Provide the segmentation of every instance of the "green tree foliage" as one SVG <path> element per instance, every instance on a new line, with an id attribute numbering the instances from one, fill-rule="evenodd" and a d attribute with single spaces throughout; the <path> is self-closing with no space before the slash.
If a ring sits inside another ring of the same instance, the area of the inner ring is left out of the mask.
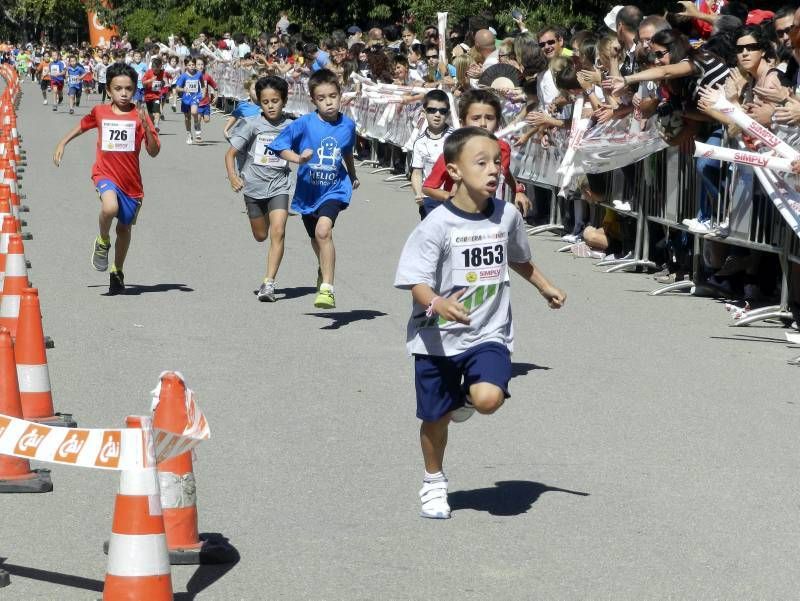
<path id="1" fill-rule="evenodd" d="M 0 22 L 0 27 L 5 37 L 12 39 L 23 41 L 38 39 L 39 35 L 44 33 L 55 41 L 68 41 L 71 36 L 78 35 L 85 37 L 88 30 L 85 6 L 78 0 L 0 0 L 0 14 L 3 18 Z"/>

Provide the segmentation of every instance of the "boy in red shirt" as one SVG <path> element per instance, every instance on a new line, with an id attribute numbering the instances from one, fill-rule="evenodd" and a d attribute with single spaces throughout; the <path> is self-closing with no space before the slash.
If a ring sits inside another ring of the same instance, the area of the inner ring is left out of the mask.
<path id="1" fill-rule="evenodd" d="M 205 60 L 199 57 L 196 61 L 198 71 L 202 72 L 202 86 L 203 96 L 199 103 L 197 112 L 203 123 L 210 123 L 211 109 L 214 102 L 218 88 L 216 81 L 210 75 L 205 72 Z M 198 120 L 198 128 L 194 138 L 201 141 L 201 133 Z"/>
<path id="2" fill-rule="evenodd" d="M 96 159 L 92 171 L 92 177 L 101 201 L 99 220 L 99 235 L 93 243 L 92 264 L 97 271 L 108 270 L 108 252 L 110 248 L 110 230 L 113 219 L 117 218 L 115 256 L 110 275 L 109 295 L 124 293 L 124 277 L 122 269 L 130 243 L 132 226 L 135 222 L 143 197 L 139 158 L 142 142 L 150 156 L 156 157 L 160 150 L 160 142 L 145 108 L 141 107 L 137 110 L 132 100 L 137 89 L 137 74 L 133 68 L 123 63 L 115 63 L 107 69 L 107 86 L 112 103 L 95 106 L 89 114 L 59 142 L 54 154 L 54 164 L 59 167 L 67 143 L 90 129 L 97 128 L 99 133 L 97 142 Z"/>
<path id="3" fill-rule="evenodd" d="M 169 77 L 163 68 L 163 62 L 161 58 L 156 57 L 151 60 L 151 68 L 145 72 L 142 81 L 144 88 L 144 99 L 149 115 L 153 121 L 157 133 L 160 131 L 159 126 L 161 115 L 161 109 L 162 99 L 169 90 Z"/>

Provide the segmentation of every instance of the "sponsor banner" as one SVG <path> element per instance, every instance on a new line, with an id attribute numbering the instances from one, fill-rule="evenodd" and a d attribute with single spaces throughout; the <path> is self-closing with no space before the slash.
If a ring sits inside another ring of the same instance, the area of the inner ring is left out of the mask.
<path id="1" fill-rule="evenodd" d="M 698 158 L 709 158 L 723 161 L 732 162 L 778 171 L 787 172 L 791 172 L 791 159 L 735 149 L 710 145 L 699 142 L 695 142 L 695 149 L 694 156 Z"/>
<path id="2" fill-rule="evenodd" d="M 761 167 L 755 167 L 753 170 L 759 180 L 762 187 L 787 223 L 798 238 L 800 238 L 800 193 L 781 178 L 779 172 Z"/>
<path id="3" fill-rule="evenodd" d="M 48 463 L 111 470 L 134 470 L 152 466 L 153 460 L 158 463 L 193 449 L 201 442 L 210 437 L 210 429 L 206 419 L 196 402 L 193 391 L 187 388 L 186 393 L 187 424 L 182 434 L 176 434 L 158 429 L 152 429 L 150 417 L 142 420 L 142 428 L 96 429 L 53 427 L 0 414 L 0 454 Z M 154 393 L 160 390 L 160 379 L 159 386 Z"/>
<path id="4" fill-rule="evenodd" d="M 755 121 L 738 106 L 734 105 L 725 98 L 723 94 L 720 93 L 713 107 L 728 116 L 744 131 L 761 141 L 782 157 L 794 160 L 800 159 L 800 152 L 795 150 L 785 142 L 777 135 Z"/>

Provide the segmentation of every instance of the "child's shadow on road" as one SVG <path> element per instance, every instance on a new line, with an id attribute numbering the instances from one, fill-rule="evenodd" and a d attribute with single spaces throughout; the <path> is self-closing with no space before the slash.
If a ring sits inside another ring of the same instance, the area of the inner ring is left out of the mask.
<path id="1" fill-rule="evenodd" d="M 495 483 L 495 487 L 461 491 L 450 492 L 448 496 L 448 502 L 452 510 L 471 509 L 478 511 L 484 511 L 496 516 L 511 516 L 526 513 L 544 492 L 559 492 L 581 496 L 589 496 L 589 493 L 551 487 L 541 483 L 528 481 L 502 481 Z"/>
<path id="2" fill-rule="evenodd" d="M 330 330 L 337 329 L 357 321 L 372 320 L 382 316 L 387 316 L 385 312 L 374 310 L 350 310 L 352 311 L 333 312 L 306 313 L 305 315 L 324 318 L 332 320 L 332 323 L 319 328 L 323 330 Z"/>

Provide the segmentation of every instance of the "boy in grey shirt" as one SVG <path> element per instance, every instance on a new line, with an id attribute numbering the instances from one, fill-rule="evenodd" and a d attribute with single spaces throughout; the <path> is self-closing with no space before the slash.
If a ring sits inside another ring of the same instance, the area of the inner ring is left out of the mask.
<path id="1" fill-rule="evenodd" d="M 229 140 L 231 147 L 226 154 L 225 160 L 229 180 L 234 191 L 242 191 L 254 238 L 260 243 L 270 237 L 266 274 L 257 293 L 258 301 L 276 302 L 275 280 L 284 252 L 285 227 L 288 216 L 289 195 L 291 189 L 289 164 L 270 150 L 269 146 L 283 129 L 292 121 L 282 114 L 288 97 L 288 86 L 285 80 L 274 76 L 260 78 L 255 84 L 255 94 L 262 111 L 260 115 L 239 120 L 231 130 Z M 238 173 L 234 161 L 240 162 Z"/>
<path id="2" fill-rule="evenodd" d="M 501 168 L 499 144 L 491 133 L 475 126 L 455 130 L 446 140 L 443 153 L 449 174 L 457 186 L 457 193 L 415 228 L 403 249 L 395 279 L 395 287 L 411 290 L 414 303 L 408 326 L 408 351 L 414 356 L 417 415 L 422 421 L 420 432 L 425 471 L 420 497 L 422 505 L 421 517 L 450 518 L 450 508 L 447 502 L 447 481 L 442 467 L 449 422 L 467 420 L 476 411 L 488 415 L 497 410 L 509 396 L 508 385 L 511 375 L 510 353 L 513 343 L 508 266 L 537 288 L 553 309 L 563 306 L 567 295 L 551 284 L 533 264 L 522 217 L 514 206 L 495 198 Z"/>

